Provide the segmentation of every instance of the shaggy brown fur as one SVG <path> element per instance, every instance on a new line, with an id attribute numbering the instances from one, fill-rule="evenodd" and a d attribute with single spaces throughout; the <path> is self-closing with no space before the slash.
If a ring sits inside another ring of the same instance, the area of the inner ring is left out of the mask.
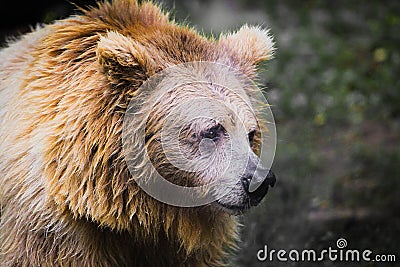
<path id="1" fill-rule="evenodd" d="M 138 4 L 132 0 L 117 0 L 112 3 L 101 3 L 98 7 L 84 10 L 82 15 L 73 16 L 36 30 L 15 41 L 0 52 L 0 189 L 1 205 L 0 260 L 2 266 L 220 266 L 226 249 L 233 248 L 237 235 L 237 222 L 234 216 L 204 208 L 177 208 L 158 202 L 141 191 L 130 175 L 123 157 L 121 140 L 122 122 L 129 101 L 138 94 L 137 89 L 151 75 L 173 64 L 201 60 L 221 62 L 240 69 L 250 77 L 254 77 L 257 63 L 270 58 L 272 50 L 271 41 L 264 30 L 245 26 L 235 34 L 222 35 L 218 40 L 203 38 L 191 28 L 175 24 L 153 3 Z"/>

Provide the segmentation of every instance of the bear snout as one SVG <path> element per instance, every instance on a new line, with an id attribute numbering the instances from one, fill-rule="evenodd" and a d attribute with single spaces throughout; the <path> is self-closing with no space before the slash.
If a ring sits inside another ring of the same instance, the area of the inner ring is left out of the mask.
<path id="1" fill-rule="evenodd" d="M 260 161 L 258 157 L 252 153 L 250 157 L 249 157 L 245 172 L 244 173 L 241 178 L 241 182 L 244 190 L 249 198 L 251 206 L 255 206 L 259 204 L 266 194 L 267 194 L 269 186 L 273 187 L 276 182 L 276 176 L 271 170 L 257 165 L 260 165 Z"/>
<path id="2" fill-rule="evenodd" d="M 276 177 L 274 173 L 270 170 L 268 170 L 268 173 L 266 177 L 260 179 L 263 179 L 262 183 L 254 190 L 252 192 L 250 189 L 250 185 L 253 178 L 252 176 L 243 176 L 241 180 L 244 190 L 248 196 L 250 200 L 250 205 L 254 206 L 258 205 L 267 193 L 268 191 L 269 186 L 273 187 L 275 185 L 276 181 Z"/>

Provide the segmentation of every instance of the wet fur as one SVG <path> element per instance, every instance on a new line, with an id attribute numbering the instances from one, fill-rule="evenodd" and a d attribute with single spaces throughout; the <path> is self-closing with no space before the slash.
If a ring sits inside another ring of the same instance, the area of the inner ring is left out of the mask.
<path id="1" fill-rule="evenodd" d="M 272 44 L 267 32 L 256 27 L 244 27 L 236 34 L 222 35 L 218 40 L 203 37 L 189 27 L 175 23 L 153 3 L 138 4 L 134 1 L 120 0 L 113 3 L 100 3 L 98 7 L 82 11 L 83 13 L 37 29 L 13 42 L 0 52 L 0 195 L 1 199 L 0 260 L 3 266 L 220 266 L 224 257 L 236 244 L 238 223 L 234 216 L 205 207 L 199 208 L 177 208 L 158 202 L 141 191 L 130 176 L 121 149 L 122 121 L 128 102 L 138 94 L 137 89 L 149 76 L 172 64 L 199 60 L 218 61 L 240 69 L 249 76 L 255 76 L 256 64 L 271 57 Z"/>

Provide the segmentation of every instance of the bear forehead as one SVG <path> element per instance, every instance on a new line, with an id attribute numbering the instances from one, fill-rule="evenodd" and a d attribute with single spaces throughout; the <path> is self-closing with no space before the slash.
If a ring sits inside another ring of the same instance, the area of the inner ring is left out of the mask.
<path id="1" fill-rule="evenodd" d="M 238 126 L 243 125 L 248 131 L 257 128 L 257 120 L 256 115 L 251 105 L 248 101 L 246 93 L 242 88 L 228 88 L 212 83 L 195 83 L 183 85 L 179 87 L 172 87 L 164 97 L 160 99 L 159 106 L 164 112 L 178 108 L 178 113 L 185 113 L 190 116 L 195 114 L 190 114 L 190 109 L 194 107 L 196 115 L 204 115 L 203 119 L 193 120 L 194 126 L 201 128 L 206 128 L 214 125 L 218 123 L 222 124 L 224 127 L 232 129 Z"/>

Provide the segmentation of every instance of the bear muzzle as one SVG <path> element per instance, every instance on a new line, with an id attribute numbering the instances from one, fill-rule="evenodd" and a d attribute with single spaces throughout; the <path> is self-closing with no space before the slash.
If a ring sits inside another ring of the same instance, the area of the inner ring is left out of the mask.
<path id="1" fill-rule="evenodd" d="M 268 191 L 269 186 L 273 187 L 275 185 L 276 181 L 276 177 L 274 173 L 270 170 L 268 170 L 268 172 L 266 176 L 261 183 L 255 190 L 251 191 L 250 188 L 251 181 L 255 178 L 251 176 L 245 176 L 241 178 L 241 180 L 244 190 L 248 196 L 250 201 L 250 206 L 254 206 L 258 205 L 267 193 Z M 260 179 L 259 177 L 258 180 Z"/>
<path id="2" fill-rule="evenodd" d="M 269 169 L 265 168 L 260 165 L 260 161 L 258 157 L 254 154 L 249 157 L 247 165 L 244 173 L 241 178 L 241 181 L 243 188 L 247 195 L 251 206 L 255 206 L 259 204 L 266 194 L 267 194 L 269 186 L 273 187 L 276 182 L 276 177 L 274 173 Z"/>

